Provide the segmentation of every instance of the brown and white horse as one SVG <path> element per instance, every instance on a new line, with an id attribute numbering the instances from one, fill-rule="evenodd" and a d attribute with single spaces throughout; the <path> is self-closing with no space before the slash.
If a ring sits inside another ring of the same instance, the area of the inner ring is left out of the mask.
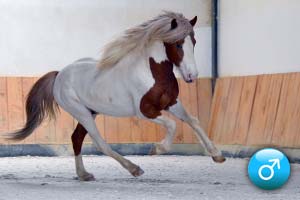
<path id="1" fill-rule="evenodd" d="M 85 181 L 94 180 L 94 176 L 86 171 L 83 164 L 81 153 L 82 142 L 88 132 L 97 148 L 105 154 L 114 158 L 135 177 L 144 174 L 142 169 L 113 150 L 103 139 L 99 133 L 94 120 L 98 113 L 117 117 L 130 116 L 137 116 L 165 126 L 167 130 L 166 137 L 152 149 L 152 154 L 161 154 L 169 151 L 175 134 L 176 123 L 167 117 L 162 115 L 160 111 L 165 110 L 190 125 L 194 130 L 200 141 L 214 161 L 219 162 L 226 161 L 221 153 L 209 139 L 196 118 L 187 113 L 178 98 L 178 84 L 174 74 L 176 70 L 188 84 L 198 77 L 194 56 L 194 47 L 196 43 L 193 28 L 197 20 L 197 16 L 191 20 L 186 19 L 182 14 L 171 12 L 165 12 L 155 18 L 140 25 L 127 30 L 123 35 L 105 46 L 100 62 L 89 58 L 81 59 L 69 65 L 59 72 L 49 72 L 37 81 L 28 95 L 26 105 L 27 120 L 23 129 L 7 135 L 8 139 L 17 140 L 22 140 L 31 134 L 47 116 L 55 118 L 55 112 L 58 105 L 68 112 L 79 122 L 72 136 L 73 147 L 75 155 L 76 171 L 79 179 Z"/>

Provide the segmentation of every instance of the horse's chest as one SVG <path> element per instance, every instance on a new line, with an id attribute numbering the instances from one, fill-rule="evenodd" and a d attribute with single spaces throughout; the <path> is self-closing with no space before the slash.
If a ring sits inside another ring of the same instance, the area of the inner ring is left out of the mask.
<path id="1" fill-rule="evenodd" d="M 149 61 L 150 63 L 150 67 L 152 74 L 155 81 L 154 85 L 146 93 L 142 98 L 140 104 L 140 109 L 144 116 L 151 118 L 155 118 L 161 115 L 161 110 L 167 110 L 171 106 L 177 103 L 176 99 L 177 99 L 179 91 L 178 84 L 177 80 L 173 72 L 173 64 L 168 61 L 164 61 L 160 63 L 156 63 L 154 59 L 150 57 Z"/>

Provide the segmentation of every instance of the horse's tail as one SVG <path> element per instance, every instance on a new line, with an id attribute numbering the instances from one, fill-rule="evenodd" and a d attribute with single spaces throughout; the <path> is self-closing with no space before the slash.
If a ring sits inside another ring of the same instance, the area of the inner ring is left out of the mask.
<path id="1" fill-rule="evenodd" d="M 51 118 L 55 118 L 56 111 L 58 110 L 58 106 L 54 99 L 53 92 L 54 83 L 57 75 L 59 71 L 54 71 L 48 73 L 42 77 L 34 84 L 29 93 L 26 100 L 26 122 L 25 126 L 21 129 L 15 132 L 4 135 L 7 140 L 13 140 L 17 141 L 22 140 L 29 136 L 43 121 L 47 117 Z"/>

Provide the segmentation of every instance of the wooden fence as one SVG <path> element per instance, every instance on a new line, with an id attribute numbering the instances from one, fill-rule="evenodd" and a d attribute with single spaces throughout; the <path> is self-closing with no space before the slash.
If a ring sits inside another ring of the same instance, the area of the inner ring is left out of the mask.
<path id="1" fill-rule="evenodd" d="M 100 132 L 107 142 L 112 143 L 150 143 L 159 141 L 163 138 L 165 130 L 160 126 L 148 121 L 135 118 L 117 118 L 99 115 L 96 120 Z M 31 77 L 0 77 L 0 133 L 4 133 L 18 129 L 22 127 L 26 118 L 25 115 L 24 103 L 28 92 L 34 83 L 39 78 Z M 211 99 L 212 99 L 210 79 L 200 79 L 191 85 L 179 80 L 180 90 L 180 98 L 182 102 L 192 114 L 199 117 L 204 128 L 207 129 L 209 118 Z M 43 123 L 31 136 L 21 143 L 30 144 L 71 144 L 70 137 L 77 123 L 72 117 L 61 109 L 60 113 L 55 121 Z M 177 119 L 177 131 L 175 143 L 197 143 L 196 138 L 189 127 Z M 5 141 L 0 139 L 0 144 L 9 144 Z M 85 141 L 89 143 L 92 141 L 87 137 Z"/>
<path id="2" fill-rule="evenodd" d="M 236 77 L 220 78 L 217 83 L 212 105 L 211 115 L 209 125 L 209 134 L 217 144 L 239 144 L 247 146 L 255 146 L 260 145 L 265 146 L 296 147 L 300 148 L 300 73 L 289 73 L 285 74 L 279 74 L 241 77 Z"/>
<path id="3" fill-rule="evenodd" d="M 191 84 L 187 84 L 180 80 L 180 98 L 188 111 L 199 118 L 203 127 L 207 130 L 210 137 L 218 144 L 237 144 L 247 146 L 268 145 L 286 147 L 300 147 L 300 73 L 289 73 L 283 74 L 218 78 L 213 99 L 211 89 L 211 83 L 210 79 L 200 79 L 195 83 Z M 96 119 L 99 130 L 107 142 L 112 143 L 150 143 L 159 141 L 163 138 L 165 129 L 151 122 L 134 118 L 115 118 L 107 116 L 100 116 Z M 8 132 L 22 127 L 25 119 L 24 106 L 26 95 L 37 78 L 19 77 L 2 77 L 0 80 L 0 133 Z M 29 144 L 70 144 L 70 137 L 76 125 L 76 121 L 65 112 L 62 109 L 55 122 L 45 123 L 31 136 L 22 143 Z M 177 132 L 174 143 L 198 143 L 191 129 L 180 121 L 176 119 L 177 125 Z M 8 143 L 0 139 L 0 144 L 6 144 Z M 87 137 L 86 142 L 92 142 Z"/>

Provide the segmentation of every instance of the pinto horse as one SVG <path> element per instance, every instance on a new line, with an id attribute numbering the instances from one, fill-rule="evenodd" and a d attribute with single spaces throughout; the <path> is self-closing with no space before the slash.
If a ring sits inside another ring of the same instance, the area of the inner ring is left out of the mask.
<path id="1" fill-rule="evenodd" d="M 196 43 L 193 29 L 198 17 L 188 20 L 181 13 L 165 12 L 155 18 L 135 27 L 125 31 L 123 35 L 109 43 L 104 49 L 100 61 L 89 58 L 80 59 L 69 65 L 59 72 L 55 71 L 47 73 L 35 83 L 28 95 L 26 103 L 27 122 L 21 130 L 8 134 L 6 139 L 17 140 L 22 140 L 31 134 L 42 122 L 47 117 L 55 117 L 58 105 L 72 115 L 79 122 L 71 138 L 75 156 L 76 172 L 80 180 L 85 181 L 94 180 L 94 176 L 86 171 L 82 160 L 81 149 L 83 141 L 88 132 L 98 150 L 115 159 L 135 177 L 139 176 L 144 173 L 142 169 L 113 150 L 104 140 L 99 133 L 94 120 L 97 114 L 101 114 L 119 117 L 135 116 L 146 119 L 166 127 L 167 131 L 166 136 L 160 143 L 154 145 L 151 154 L 162 154 L 169 151 L 175 134 L 176 123 L 161 113 L 163 109 L 191 126 L 194 130 L 198 138 L 215 162 L 224 162 L 225 159 L 200 126 L 199 121 L 188 113 L 178 99 L 179 90 L 177 80 L 173 72 L 177 71 L 188 84 L 198 77 L 194 54 L 194 47 Z"/>

